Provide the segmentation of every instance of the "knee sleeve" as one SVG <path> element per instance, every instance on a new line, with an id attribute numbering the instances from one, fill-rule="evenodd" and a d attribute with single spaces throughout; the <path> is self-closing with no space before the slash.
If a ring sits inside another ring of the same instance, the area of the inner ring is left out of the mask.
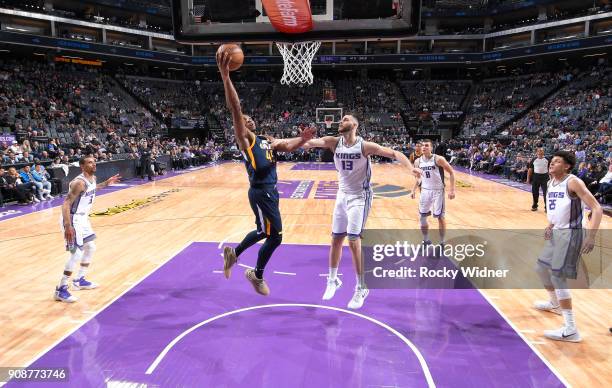
<path id="1" fill-rule="evenodd" d="M 277 231 L 273 230 L 270 236 L 267 237 L 267 241 L 268 241 L 276 247 L 282 244 L 282 234 L 278 233 Z"/>
<path id="2" fill-rule="evenodd" d="M 76 248 L 76 250 L 72 253 L 71 251 L 68 261 L 66 262 L 64 270 L 70 272 L 72 272 L 73 268 L 74 268 L 75 264 L 82 260 L 83 255 L 84 251 L 80 248 Z"/>
<path id="3" fill-rule="evenodd" d="M 82 257 L 80 262 L 86 264 L 90 263 L 96 250 L 96 246 L 94 241 L 91 241 L 84 244 Z"/>
<path id="4" fill-rule="evenodd" d="M 421 227 L 425 227 L 428 226 L 427 220 L 428 216 L 421 215 L 420 218 L 420 223 Z"/>
<path id="5" fill-rule="evenodd" d="M 571 299 L 571 294 L 568 288 L 567 282 L 566 279 L 555 276 L 552 276 L 551 278 L 553 286 L 554 286 L 556 295 L 558 300 L 562 300 Z"/>
<path id="6" fill-rule="evenodd" d="M 549 268 L 543 264 L 539 262 L 537 262 L 536 267 L 536 272 L 540 278 L 544 286 L 550 287 L 554 287 L 554 286 L 551 280 L 551 273 Z"/>

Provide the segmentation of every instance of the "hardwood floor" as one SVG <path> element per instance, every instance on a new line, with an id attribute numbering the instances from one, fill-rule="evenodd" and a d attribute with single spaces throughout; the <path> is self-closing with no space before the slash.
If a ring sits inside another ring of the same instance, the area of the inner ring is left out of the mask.
<path id="1" fill-rule="evenodd" d="M 246 198 L 248 184 L 242 163 L 228 163 L 96 197 L 95 211 L 137 200 L 158 196 L 143 206 L 110 216 L 92 217 L 92 223 L 97 235 L 97 248 L 92 267 L 92 277 L 104 287 L 95 292 L 79 293 L 80 301 L 72 306 L 52 301 L 53 288 L 59 280 L 66 257 L 58 222 L 60 211 L 58 207 L 0 222 L 0 252 L 4 253 L 0 266 L 0 282 L 3 286 L 0 292 L 0 366 L 23 366 L 110 303 L 130 287 L 193 241 L 240 241 L 244 232 L 253 229 L 254 218 Z M 578 386 L 609 386 L 612 382 L 612 338 L 607 330 L 612 324 L 612 291 L 608 289 L 574 290 L 573 294 L 577 321 L 584 339 L 580 344 L 558 343 L 544 339 L 541 334 L 544 329 L 557 328 L 561 323 L 560 316 L 540 313 L 531 308 L 533 301 L 546 296 L 542 289 L 529 290 L 486 290 L 482 291 L 534 347 L 572 384 Z M 544 229 L 546 222 L 544 212 L 530 212 L 531 193 L 458 172 L 457 199 L 447 202 L 447 221 L 450 229 Z M 336 171 L 309 171 L 291 170 L 292 164 L 279 165 L 279 179 L 316 181 L 308 199 L 281 199 L 281 213 L 283 217 L 283 243 L 310 244 L 328 244 L 334 200 L 314 199 L 317 181 L 336 181 Z M 417 201 L 406 196 L 388 197 L 376 195 L 367 228 L 394 229 L 417 228 Z M 374 165 L 373 182 L 412 188 L 414 180 L 397 165 Z M 604 261 L 612 257 L 612 244 L 605 235 L 600 254 Z M 609 230 L 612 226 L 609 217 L 604 217 L 601 228 Z M 527 272 L 531 273 L 533 258 L 524 257 Z M 610 264 L 602 263 L 604 275 L 610 280 Z"/>

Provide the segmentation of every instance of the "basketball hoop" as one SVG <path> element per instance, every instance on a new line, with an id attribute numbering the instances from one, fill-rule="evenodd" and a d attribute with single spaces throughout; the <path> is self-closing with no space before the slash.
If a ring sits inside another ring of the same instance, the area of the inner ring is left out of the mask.
<path id="1" fill-rule="evenodd" d="M 325 121 L 324 122 L 327 129 L 331 129 L 333 124 L 333 119 L 329 120 L 330 119 L 325 119 Z"/>
<path id="2" fill-rule="evenodd" d="M 306 42 L 298 42 L 294 43 L 278 42 L 276 44 L 283 58 L 284 66 L 283 76 L 281 80 L 281 84 L 286 85 L 313 84 L 312 61 L 321 44 L 321 41 L 308 41 Z"/>

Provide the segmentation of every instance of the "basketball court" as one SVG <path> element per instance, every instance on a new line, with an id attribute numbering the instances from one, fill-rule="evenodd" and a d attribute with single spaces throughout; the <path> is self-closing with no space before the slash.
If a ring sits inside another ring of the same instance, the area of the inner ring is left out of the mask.
<path id="1" fill-rule="evenodd" d="M 27 207 L 9 206 L 0 213 L 0 252 L 11 252 L 0 263 L 0 326 L 0 365 L 37 368 L 66 368 L 70 387 L 98 387 L 195 386 L 204 387 L 265 386 L 436 387 L 514 387 L 609 386 L 612 379 L 611 337 L 608 330 L 612 323 L 612 301 L 608 288 L 571 290 L 583 343 L 567 343 L 545 340 L 542 331 L 559 326 L 561 317 L 532 309 L 533 302 L 546 296 L 544 289 L 372 289 L 363 308 L 349 311 L 347 303 L 353 293 L 354 275 L 348 246 L 344 248 L 339 274 L 346 282 L 330 302 L 321 299 L 326 283 L 332 214 L 338 186 L 337 173 L 332 163 L 278 163 L 283 240 L 265 270 L 271 296 L 258 296 L 244 277 L 244 270 L 255 266 L 257 246 L 245 251 L 229 280 L 223 276 L 223 245 L 235 246 L 253 227 L 253 214 L 247 198 L 248 183 L 243 162 L 226 161 L 168 174 L 153 182 L 135 179 L 99 191 L 91 221 L 97 236 L 97 250 L 89 277 L 101 286 L 95 290 L 73 291 L 80 300 L 72 305 L 53 301 L 53 291 L 66 260 L 63 235 L 58 224 L 63 198 Z M 326 56 L 313 57 L 319 49 L 334 55 L 336 45 L 349 38 L 381 39 L 413 35 L 419 23 L 419 2 L 407 2 L 397 18 L 348 18 L 337 20 L 332 0 L 306 21 L 297 18 L 294 34 L 280 33 L 278 24 L 271 25 L 260 0 L 256 0 L 257 18 L 214 24 L 202 23 L 197 10 L 202 1 L 173 0 L 174 31 L 177 42 L 211 47 L 213 53 L 222 41 L 268 46 L 269 51 L 280 50 L 284 63 L 278 57 L 265 59 L 270 66 L 285 66 L 285 84 L 312 84 L 311 62 L 325 64 Z M 457 198 L 446 203 L 446 220 L 450 230 L 490 229 L 543 231 L 548 224 L 543 211 L 530 212 L 531 193 L 510 181 L 462 170 L 457 171 Z M 418 201 L 409 198 L 416 179 L 397 163 L 373 164 L 372 184 L 374 199 L 366 229 L 418 230 Z M 332 104 L 314 111 L 318 125 L 331 135 L 344 112 Z M 612 257 L 612 244 L 602 237 L 598 247 L 602 259 Z M 535 267 L 535 257 L 521 257 L 529 273 Z M 609 284 L 612 274 L 609 264 L 598 275 Z M 612 226 L 609 216 L 604 218 L 600 229 L 608 231 Z M 243 66 L 262 65 L 246 55 Z M 8 382 L 6 387 L 44 384 Z M 437 239 L 436 222 L 432 223 L 432 237 Z M 342 55 L 329 61 L 342 65 Z M 300 48 L 290 45 L 311 42 Z"/>
<path id="2" fill-rule="evenodd" d="M 169 386 L 283 386 L 341 385 L 386 386 L 544 386 L 583 385 L 602 386 L 610 379 L 607 325 L 611 320 L 608 290 L 575 290 L 576 310 L 585 340 L 579 344 L 558 343 L 542 338 L 541 331 L 558 323 L 558 316 L 532 310 L 530 302 L 542 296 L 543 290 L 441 290 L 431 289 L 373 290 L 363 308 L 356 311 L 345 308 L 352 291 L 352 269 L 347 248 L 339 272 L 348 282 L 329 303 L 321 301 L 327 266 L 330 221 L 337 173 L 324 163 L 282 163 L 278 166 L 285 240 L 270 262 L 267 277 L 273 294 L 267 298 L 255 294 L 243 275 L 244 268 L 255 265 L 256 246 L 246 252 L 228 281 L 222 275 L 221 245 L 237 243 L 252 226 L 253 216 L 245 198 L 247 186 L 242 163 L 228 162 L 169 176 L 151 183 L 135 180 L 101 191 L 93 212 L 98 212 L 139 199 L 155 198 L 143 205 L 109 215 L 92 217 L 99 244 L 91 278 L 101 284 L 100 289 L 74 292 L 81 299 L 75 305 L 53 302 L 52 286 L 64 261 L 62 235 L 57 226 L 60 207 L 42 208 L 1 220 L 3 251 L 17 252 L 2 262 L 4 291 L 0 306 L 3 328 L 1 365 L 67 366 L 73 386 Z M 449 228 L 544 228 L 545 216 L 528 210 L 530 195 L 521 189 L 458 172 L 465 187 L 457 188 L 457 199 L 448 204 Z M 374 165 L 373 180 L 376 195 L 367 228 L 412 228 L 417 224 L 416 203 L 407 196 L 414 179 L 401 173 L 399 165 Z M 602 228 L 611 227 L 607 217 Z"/>

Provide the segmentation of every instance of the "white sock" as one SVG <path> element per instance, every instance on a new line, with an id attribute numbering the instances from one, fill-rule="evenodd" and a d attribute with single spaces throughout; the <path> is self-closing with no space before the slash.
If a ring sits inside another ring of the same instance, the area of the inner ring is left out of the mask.
<path id="1" fill-rule="evenodd" d="M 81 264 L 77 277 L 77 279 L 81 279 L 79 278 L 84 277 L 87 272 L 88 268 L 88 266 L 82 266 Z"/>
<path id="2" fill-rule="evenodd" d="M 329 278 L 332 279 L 332 280 L 337 278 L 337 276 L 338 268 L 329 267 Z"/>
<path id="3" fill-rule="evenodd" d="M 60 287 L 63 286 L 67 285 L 69 281 L 70 276 L 68 275 L 62 275 L 62 277 L 60 283 Z"/>
<path id="4" fill-rule="evenodd" d="M 576 330 L 576 326 L 574 318 L 573 310 L 571 309 L 562 309 L 562 313 L 565 323 L 565 327 L 568 331 L 572 331 L 575 332 Z"/>
<path id="5" fill-rule="evenodd" d="M 553 290 L 547 290 L 549 294 L 551 304 L 555 307 L 559 307 L 559 302 L 555 291 Z"/>
<path id="6" fill-rule="evenodd" d="M 423 232 L 423 239 L 424 241 L 428 241 L 429 240 L 428 233 L 429 232 L 425 232 L 424 234 Z"/>
<path id="7" fill-rule="evenodd" d="M 363 275 L 357 274 L 356 275 L 356 285 L 361 288 L 364 288 L 364 284 Z"/>

